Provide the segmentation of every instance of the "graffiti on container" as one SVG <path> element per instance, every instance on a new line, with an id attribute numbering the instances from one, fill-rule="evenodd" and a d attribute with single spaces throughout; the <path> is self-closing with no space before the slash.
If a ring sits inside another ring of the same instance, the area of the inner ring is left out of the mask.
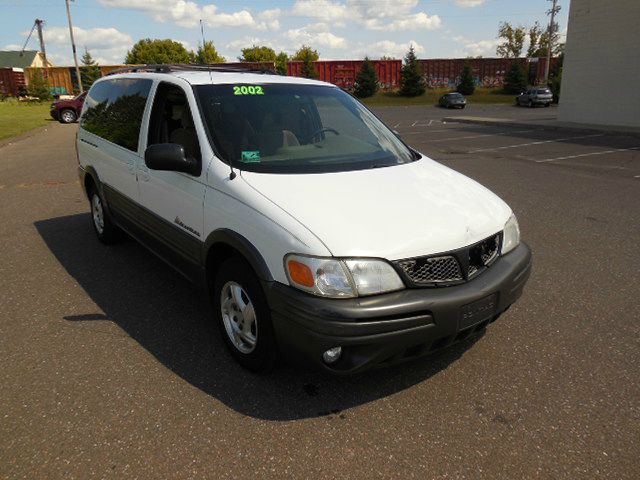
<path id="1" fill-rule="evenodd" d="M 447 76 L 442 77 L 434 75 L 423 75 L 423 78 L 427 87 L 432 88 L 455 88 L 460 82 L 460 76 L 451 77 Z M 476 86 L 487 87 L 502 87 L 504 83 L 504 75 L 496 75 L 494 76 L 486 76 L 482 77 L 478 76 L 474 76 L 474 82 Z"/>

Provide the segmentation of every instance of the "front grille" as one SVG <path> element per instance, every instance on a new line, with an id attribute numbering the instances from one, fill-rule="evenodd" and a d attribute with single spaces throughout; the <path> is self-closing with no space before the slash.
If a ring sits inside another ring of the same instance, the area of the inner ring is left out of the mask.
<path id="1" fill-rule="evenodd" d="M 394 262 L 404 275 L 409 284 L 415 286 L 439 286 L 460 283 L 471 279 L 490 266 L 498 257 L 501 241 L 501 232 L 463 249 L 435 256 L 421 257 L 401 260 Z"/>
<path id="2" fill-rule="evenodd" d="M 442 256 L 438 257 L 432 257 L 413 259 L 398 262 L 399 266 L 414 283 L 419 285 L 426 284 L 461 281 L 463 278 L 459 263 L 453 256 Z"/>

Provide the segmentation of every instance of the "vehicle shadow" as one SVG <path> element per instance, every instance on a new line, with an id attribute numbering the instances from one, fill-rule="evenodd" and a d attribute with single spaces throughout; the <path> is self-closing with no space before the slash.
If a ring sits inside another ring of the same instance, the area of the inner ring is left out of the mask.
<path id="1" fill-rule="evenodd" d="M 70 276 L 74 278 L 101 310 L 70 314 L 59 320 L 73 322 L 113 322 L 169 369 L 187 382 L 242 414 L 262 419 L 281 421 L 321 416 L 340 416 L 342 411 L 389 395 L 429 379 L 458 359 L 480 336 L 455 345 L 440 353 L 396 366 L 380 369 L 349 377 L 336 377 L 320 372 L 304 372 L 285 365 L 266 375 L 257 375 L 240 368 L 226 351 L 220 334 L 209 318 L 209 311 L 198 289 L 133 240 L 127 239 L 115 246 L 107 247 L 98 242 L 90 226 L 89 214 L 85 213 L 37 221 L 35 226 L 45 243 Z"/>

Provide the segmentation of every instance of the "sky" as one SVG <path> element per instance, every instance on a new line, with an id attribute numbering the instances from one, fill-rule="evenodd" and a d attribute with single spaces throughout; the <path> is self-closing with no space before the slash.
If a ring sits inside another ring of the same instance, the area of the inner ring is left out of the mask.
<path id="1" fill-rule="evenodd" d="M 268 45 L 277 51 L 294 52 L 303 44 L 310 45 L 320 53 L 321 59 L 359 59 L 367 55 L 372 58 L 387 56 L 401 59 L 412 44 L 419 58 L 456 58 L 481 55 L 485 57 L 495 56 L 498 26 L 501 21 L 528 26 L 537 21 L 545 26 L 549 20 L 545 13 L 552 6 L 549 0 L 297 0 L 290 1 L 236 0 L 201 1 L 193 0 L 75 0 L 71 4 L 75 38 L 80 53 L 87 49 L 100 64 L 121 64 L 130 46 L 141 38 L 170 38 L 180 42 L 190 49 L 196 49 L 201 42 L 200 19 L 203 23 L 205 38 L 213 41 L 219 52 L 229 61 L 236 61 L 242 48 L 253 45 Z M 0 50 L 21 50 L 36 17 L 44 20 L 44 38 L 48 57 L 55 65 L 72 65 L 72 56 L 64 0 L 0 0 Z M 557 18 L 561 32 L 565 33 L 570 0 L 558 0 L 562 8 Z M 26 49 L 39 49 L 35 32 Z"/>

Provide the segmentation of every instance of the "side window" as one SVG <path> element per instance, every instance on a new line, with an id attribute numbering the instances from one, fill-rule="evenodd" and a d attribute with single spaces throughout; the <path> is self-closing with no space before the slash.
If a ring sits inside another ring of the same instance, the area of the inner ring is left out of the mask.
<path id="1" fill-rule="evenodd" d="M 115 79 L 96 83 L 89 92 L 85 100 L 85 107 L 80 124 L 84 129 L 118 145 L 133 151 L 137 151 L 141 123 L 148 95 L 152 84 L 152 80 L 146 79 Z"/>
<path id="2" fill-rule="evenodd" d="M 201 160 L 201 153 L 193 118 L 185 92 L 178 86 L 163 82 L 157 87 L 152 109 L 148 135 L 148 145 L 167 143 L 173 143 L 183 145 L 186 156 Z"/>

